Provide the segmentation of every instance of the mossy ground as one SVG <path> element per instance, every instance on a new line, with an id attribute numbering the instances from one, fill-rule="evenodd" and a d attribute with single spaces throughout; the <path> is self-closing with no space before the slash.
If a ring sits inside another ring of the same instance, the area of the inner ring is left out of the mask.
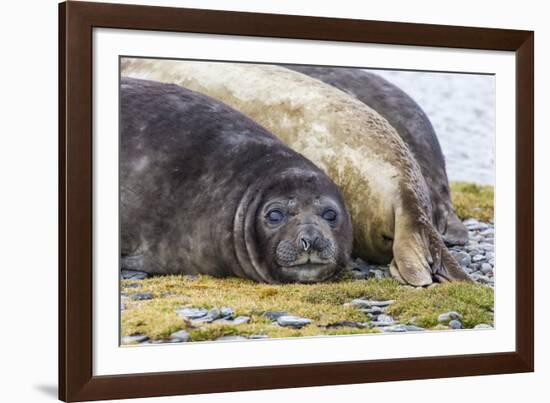
<path id="1" fill-rule="evenodd" d="M 335 282 L 316 284 L 268 285 L 235 278 L 219 279 L 207 276 L 190 277 L 186 276 L 158 276 L 139 281 L 129 280 L 122 281 L 122 294 L 129 296 L 124 301 L 125 308 L 121 313 L 121 335 L 143 334 L 154 340 L 164 339 L 177 330 L 184 329 L 189 333 L 192 341 L 213 340 L 221 336 L 238 335 L 265 335 L 276 338 L 323 335 L 367 333 L 377 331 L 369 328 L 339 327 L 326 327 L 340 321 L 369 322 L 365 313 L 344 304 L 356 298 L 364 298 L 382 300 L 392 299 L 396 301 L 385 312 L 401 323 L 408 323 L 427 328 L 436 327 L 439 314 L 449 311 L 457 311 L 463 316 L 462 323 L 465 328 L 471 328 L 480 323 L 492 324 L 493 289 L 481 285 L 461 283 L 443 284 L 433 288 L 419 289 L 402 286 L 392 279 L 355 280 L 343 278 Z M 493 188 L 463 183 L 451 183 L 453 202 L 460 219 L 472 217 L 485 222 L 493 218 Z M 224 325 L 212 324 L 195 327 L 176 314 L 177 308 L 188 307 L 232 307 L 236 316 L 242 315 L 251 317 L 250 323 L 238 325 Z M 266 311 L 286 311 L 292 315 L 306 317 L 312 320 L 311 324 L 299 329 L 280 327 L 261 315 Z M 152 292 L 153 299 L 135 302 L 131 297 L 134 293 Z"/>
<path id="2" fill-rule="evenodd" d="M 494 215 L 494 190 L 492 186 L 487 186 L 464 182 L 451 182 L 451 192 L 453 205 L 457 214 L 460 219 L 474 218 L 481 221 L 486 222 L 493 219 Z"/>

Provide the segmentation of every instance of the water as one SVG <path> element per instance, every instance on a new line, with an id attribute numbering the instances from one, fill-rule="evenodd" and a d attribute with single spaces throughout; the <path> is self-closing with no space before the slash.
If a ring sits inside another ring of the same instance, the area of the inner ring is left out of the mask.
<path id="1" fill-rule="evenodd" d="M 451 181 L 463 181 L 494 185 L 494 147 L 495 125 L 495 101 L 494 76 L 450 73 L 413 72 L 382 70 L 371 70 L 393 83 L 409 94 L 422 108 L 428 116 L 436 132 L 445 157 L 448 176 Z"/>

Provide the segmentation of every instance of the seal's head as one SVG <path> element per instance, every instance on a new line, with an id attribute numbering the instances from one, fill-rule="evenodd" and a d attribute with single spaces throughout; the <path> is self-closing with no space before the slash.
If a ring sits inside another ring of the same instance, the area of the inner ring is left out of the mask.
<path id="1" fill-rule="evenodd" d="M 249 209 L 249 216 L 254 225 L 249 227 L 256 235 L 248 239 L 246 247 L 256 272 L 260 274 L 263 281 L 278 283 L 298 282 L 307 283 L 324 281 L 339 273 L 349 260 L 352 246 L 352 231 L 351 220 L 339 191 L 335 184 L 321 172 L 297 169 L 284 172 L 269 180 L 270 185 L 262 190 L 255 198 L 254 208 Z"/>

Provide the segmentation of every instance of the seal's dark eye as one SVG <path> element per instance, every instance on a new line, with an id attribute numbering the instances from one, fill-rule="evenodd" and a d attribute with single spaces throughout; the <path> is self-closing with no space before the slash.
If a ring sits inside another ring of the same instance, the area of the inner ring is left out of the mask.
<path id="1" fill-rule="evenodd" d="M 335 222 L 337 217 L 337 213 L 333 210 L 332 209 L 328 209 L 323 212 L 322 217 L 325 220 L 331 222 Z"/>
<path id="2" fill-rule="evenodd" d="M 266 217 L 269 222 L 274 224 L 279 223 L 283 220 L 284 216 L 284 214 L 279 210 L 273 210 L 269 211 Z"/>

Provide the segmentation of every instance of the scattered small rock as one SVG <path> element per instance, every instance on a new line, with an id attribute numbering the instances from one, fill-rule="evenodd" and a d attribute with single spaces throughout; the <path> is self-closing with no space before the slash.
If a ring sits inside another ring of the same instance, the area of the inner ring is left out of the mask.
<path id="1" fill-rule="evenodd" d="M 250 317 L 246 316 L 239 316 L 233 319 L 229 318 L 221 318 L 214 321 L 214 323 L 218 324 L 237 325 L 248 323 L 250 321 Z"/>
<path id="2" fill-rule="evenodd" d="M 186 342 L 188 341 L 190 337 L 188 333 L 186 331 L 182 330 L 181 330 L 171 334 L 171 339 L 177 340 L 180 342 Z"/>
<path id="3" fill-rule="evenodd" d="M 252 339 L 266 339 L 270 337 L 268 335 L 258 334 L 253 334 L 255 335 L 251 335 L 247 338 Z"/>
<path id="4" fill-rule="evenodd" d="M 277 322 L 280 326 L 287 327 L 297 328 L 298 329 L 303 327 L 311 323 L 311 320 L 307 318 L 298 317 L 289 315 L 284 315 L 286 316 L 281 316 L 277 318 Z"/>
<path id="5" fill-rule="evenodd" d="M 121 339 L 121 344 L 126 345 L 133 344 L 137 344 L 145 342 L 149 340 L 148 336 L 142 335 L 134 335 L 132 336 L 123 336 Z"/>
<path id="6" fill-rule="evenodd" d="M 439 315 L 438 320 L 438 322 L 448 322 L 452 320 L 458 320 L 462 319 L 462 315 L 455 311 L 450 311 Z"/>
<path id="7" fill-rule="evenodd" d="M 469 266 L 471 262 L 471 256 L 467 253 L 463 251 L 462 251 L 455 254 L 454 255 L 455 258 L 459 264 L 459 265 L 464 266 Z"/>
<path id="8" fill-rule="evenodd" d="M 216 339 L 216 341 L 235 341 L 246 340 L 247 338 L 243 336 L 231 335 L 227 335 L 229 336 L 222 336 Z"/>
<path id="9" fill-rule="evenodd" d="M 461 329 L 462 327 L 462 325 L 460 321 L 456 320 L 451 320 L 449 323 L 449 327 L 452 329 Z"/>
<path id="10" fill-rule="evenodd" d="M 479 324 L 475 326 L 474 325 L 474 329 L 493 329 L 493 326 L 487 324 L 481 323 L 483 324 Z"/>
<path id="11" fill-rule="evenodd" d="M 151 293 L 138 293 L 131 295 L 131 297 L 134 300 L 140 301 L 143 300 L 149 300 L 153 298 L 153 294 Z"/>
<path id="12" fill-rule="evenodd" d="M 122 279 L 129 280 L 127 279 L 134 280 L 142 280 L 148 277 L 148 274 L 144 272 L 140 271 L 122 269 L 120 272 L 121 276 Z"/>
<path id="13" fill-rule="evenodd" d="M 397 333 L 404 332 L 421 331 L 425 331 L 425 329 L 421 327 L 410 325 L 396 324 L 398 325 L 394 325 L 383 327 L 381 327 L 378 329 L 384 332 L 399 332 Z"/>
<path id="14" fill-rule="evenodd" d="M 376 327 L 389 326 L 395 324 L 394 318 L 388 315 L 382 314 L 377 317 L 376 321 L 374 321 L 370 324 L 374 327 Z"/>
<path id="15" fill-rule="evenodd" d="M 195 319 L 203 317 L 208 314 L 208 310 L 204 308 L 184 308 L 176 311 L 176 314 L 181 317 L 183 317 L 187 319 Z"/>
<path id="16" fill-rule="evenodd" d="M 473 263 L 484 261 L 486 259 L 485 256 L 484 256 L 480 254 L 476 254 L 476 255 L 472 257 L 472 262 L 475 262 Z"/>
<path id="17" fill-rule="evenodd" d="M 485 275 L 491 275 L 493 274 L 493 270 L 491 265 L 488 263 L 483 263 L 481 266 L 481 272 Z"/>
<path id="18" fill-rule="evenodd" d="M 273 321 L 275 321 L 280 317 L 289 315 L 287 311 L 267 311 L 263 313 L 263 316 Z"/>
<path id="19" fill-rule="evenodd" d="M 351 327 L 354 328 L 364 328 L 368 326 L 364 323 L 351 321 L 347 321 L 343 320 L 345 321 L 340 321 L 332 323 L 327 325 L 326 328 Z"/>

